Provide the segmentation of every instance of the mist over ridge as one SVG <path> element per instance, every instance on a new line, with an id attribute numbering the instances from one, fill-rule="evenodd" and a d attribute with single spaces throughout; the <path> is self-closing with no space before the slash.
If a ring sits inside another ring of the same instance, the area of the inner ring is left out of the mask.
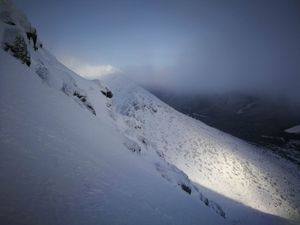
<path id="1" fill-rule="evenodd" d="M 219 0 L 209 1 L 155 1 L 101 1 L 91 0 L 87 5 L 85 1 L 60 1 L 56 0 L 45 3 L 37 0 L 16 0 L 17 4 L 25 10 L 31 20 L 36 21 L 40 36 L 44 38 L 55 55 L 71 68 L 70 59 L 76 58 L 76 70 L 84 75 L 94 71 L 93 77 L 106 72 L 121 72 L 146 87 L 152 87 L 179 92 L 202 93 L 219 93 L 236 91 L 266 96 L 286 98 L 293 104 L 300 104 L 300 43 L 300 2 L 295 0 L 281 1 L 223 1 Z M 52 23 L 48 20 L 51 15 Z M 49 10 L 45 11 L 45 4 Z M 69 10 L 60 10 L 65 7 Z"/>

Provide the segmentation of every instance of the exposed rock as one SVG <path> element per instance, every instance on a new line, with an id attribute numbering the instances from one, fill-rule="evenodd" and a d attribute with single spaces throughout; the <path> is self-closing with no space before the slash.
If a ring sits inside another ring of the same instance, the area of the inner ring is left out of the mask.
<path id="1" fill-rule="evenodd" d="M 37 50 L 38 48 L 36 44 L 37 44 L 37 32 L 35 28 L 30 28 L 30 31 L 26 32 L 27 37 L 29 41 L 32 39 L 34 48 L 34 50 Z"/>
<path id="2" fill-rule="evenodd" d="M 190 187 L 183 183 L 180 183 L 182 184 L 178 184 L 181 186 L 182 190 L 183 190 L 189 194 L 191 194 L 192 191 Z"/>
<path id="3" fill-rule="evenodd" d="M 19 33 L 18 31 L 9 29 L 5 31 L 4 36 L 4 42 L 2 43 L 2 47 L 5 51 L 10 52 L 11 52 L 13 56 L 20 60 L 22 63 L 26 63 L 27 66 L 30 66 L 31 62 L 30 56 L 27 47 L 27 45 L 24 39 Z"/>
<path id="4" fill-rule="evenodd" d="M 2 12 L 1 12 L 0 16 L 0 20 L 7 24 L 15 26 L 13 25 L 16 25 L 12 18 L 11 17 L 10 13 L 8 11 L 4 11 Z"/>
<path id="5" fill-rule="evenodd" d="M 202 193 L 200 193 L 200 200 L 204 202 L 204 204 L 210 208 L 211 208 L 218 214 L 224 218 L 226 217 L 226 215 L 224 211 L 223 210 L 220 205 L 213 201 L 209 200 L 204 195 L 203 197 Z"/>
<path id="6" fill-rule="evenodd" d="M 96 115 L 96 112 L 94 108 L 90 102 L 89 103 L 87 95 L 83 92 L 83 91 L 78 88 L 75 82 L 76 81 L 70 81 L 70 83 L 64 83 L 62 87 L 62 90 L 66 95 L 75 97 L 75 98 L 79 104 L 85 106 L 92 114 Z"/>
<path id="7" fill-rule="evenodd" d="M 96 115 L 96 112 L 92 105 L 87 101 L 87 96 L 84 95 L 79 93 L 80 92 L 76 91 L 73 94 L 73 96 L 77 97 L 87 108 L 90 111 L 95 115 Z"/>
<path id="8" fill-rule="evenodd" d="M 106 86 L 105 90 L 101 90 L 101 93 L 108 98 L 112 98 L 113 96 L 113 94 Z"/>

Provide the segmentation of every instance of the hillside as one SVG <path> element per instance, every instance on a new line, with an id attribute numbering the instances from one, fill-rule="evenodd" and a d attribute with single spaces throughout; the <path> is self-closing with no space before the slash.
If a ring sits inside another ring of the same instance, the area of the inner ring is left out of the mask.
<path id="1" fill-rule="evenodd" d="M 0 0 L 0 39 L 1 43 L 0 58 L 0 119 L 1 123 L 0 142 L 0 218 L 1 224 L 262 224 L 286 224 L 299 222 L 299 170 L 287 161 L 197 121 L 178 112 L 123 76 L 106 76 L 99 80 L 92 81 L 82 78 L 57 61 L 47 50 L 38 37 L 38 33 L 23 14 L 9 0 Z"/>

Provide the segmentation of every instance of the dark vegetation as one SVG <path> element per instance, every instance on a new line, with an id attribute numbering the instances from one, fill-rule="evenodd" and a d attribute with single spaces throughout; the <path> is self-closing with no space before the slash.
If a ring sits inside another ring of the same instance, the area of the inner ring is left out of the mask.
<path id="1" fill-rule="evenodd" d="M 226 218 L 226 214 L 225 213 L 221 207 L 221 206 L 214 202 L 215 201 L 208 200 L 208 198 L 207 198 L 200 193 L 200 200 L 207 206 L 215 210 L 215 212 L 224 218 Z"/>
<path id="2" fill-rule="evenodd" d="M 113 93 L 106 87 L 105 90 L 101 90 L 101 92 L 104 96 L 108 98 L 112 98 L 113 97 Z"/>
<path id="3" fill-rule="evenodd" d="M 73 96 L 77 97 L 87 108 L 87 109 L 93 113 L 95 116 L 96 114 L 96 112 L 92 105 L 87 101 L 87 97 L 85 95 L 78 93 L 80 92 L 74 91 Z"/>
<path id="4" fill-rule="evenodd" d="M 32 29 L 28 32 L 26 32 L 27 37 L 29 41 L 32 40 L 33 42 L 34 50 L 37 50 L 38 49 L 37 44 L 37 33 L 35 28 L 30 28 Z"/>
<path id="5" fill-rule="evenodd" d="M 182 189 L 183 190 L 189 194 L 191 194 L 191 188 L 185 184 L 184 183 L 180 183 L 182 184 L 179 184 Z"/>
<path id="6" fill-rule="evenodd" d="M 6 42 L 4 44 L 4 50 L 6 51 L 10 51 L 14 57 L 15 57 L 20 60 L 24 65 L 24 63 L 28 66 L 32 65 L 31 64 L 30 56 L 27 47 L 27 45 L 23 37 L 18 35 L 18 36 L 15 37 L 15 40 L 13 44 Z"/>

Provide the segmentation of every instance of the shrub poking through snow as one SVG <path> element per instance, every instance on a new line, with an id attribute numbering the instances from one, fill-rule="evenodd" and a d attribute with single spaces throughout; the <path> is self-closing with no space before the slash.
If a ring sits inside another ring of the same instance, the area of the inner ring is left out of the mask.
<path id="1" fill-rule="evenodd" d="M 84 91 L 83 91 L 79 89 L 74 81 L 70 81 L 69 83 L 63 83 L 62 90 L 63 94 L 64 93 L 68 96 L 73 96 L 77 103 L 84 106 L 94 115 L 96 115 L 96 112 L 94 108 L 90 102 L 89 103 L 88 98 Z"/>
<path id="2" fill-rule="evenodd" d="M 45 66 L 41 65 L 36 69 L 36 73 L 43 81 L 47 81 L 49 73 L 48 69 L 45 67 Z"/>
<path id="3" fill-rule="evenodd" d="M 140 153 L 141 151 L 141 147 L 135 142 L 129 139 L 127 139 L 124 143 L 125 147 L 129 150 L 133 152 L 135 152 Z"/>
<path id="4" fill-rule="evenodd" d="M 30 31 L 28 32 L 26 32 L 27 37 L 29 41 L 32 39 L 34 47 L 34 50 L 37 50 L 38 48 L 36 44 L 37 44 L 37 33 L 35 28 L 30 28 Z"/>
<path id="5" fill-rule="evenodd" d="M 106 87 L 105 86 L 105 90 L 101 90 L 101 93 L 108 98 L 112 98 L 113 96 L 112 92 Z"/>
<path id="6" fill-rule="evenodd" d="M 224 218 L 226 217 L 225 212 L 223 210 L 220 205 L 213 201 L 209 200 L 200 193 L 200 200 L 204 202 L 204 204 L 210 208 L 211 208 L 218 214 Z"/>
<path id="7" fill-rule="evenodd" d="M 184 183 L 180 183 L 182 184 L 179 184 L 182 190 L 183 190 L 189 194 L 191 194 L 191 188 L 185 184 Z"/>
<path id="8" fill-rule="evenodd" d="M 96 114 L 96 112 L 92 105 L 87 101 L 87 97 L 84 95 L 83 95 L 76 91 L 74 91 L 73 96 L 77 97 L 87 108 L 87 109 L 93 113 L 95 116 Z"/>
<path id="9" fill-rule="evenodd" d="M 81 100 L 82 102 L 86 102 L 86 96 L 83 95 L 76 91 L 72 94 Z"/>
<path id="10" fill-rule="evenodd" d="M 91 111 L 93 115 L 96 115 L 96 113 L 95 109 L 92 107 L 93 106 L 88 103 L 85 104 L 85 105 L 88 109 L 89 110 Z"/>

